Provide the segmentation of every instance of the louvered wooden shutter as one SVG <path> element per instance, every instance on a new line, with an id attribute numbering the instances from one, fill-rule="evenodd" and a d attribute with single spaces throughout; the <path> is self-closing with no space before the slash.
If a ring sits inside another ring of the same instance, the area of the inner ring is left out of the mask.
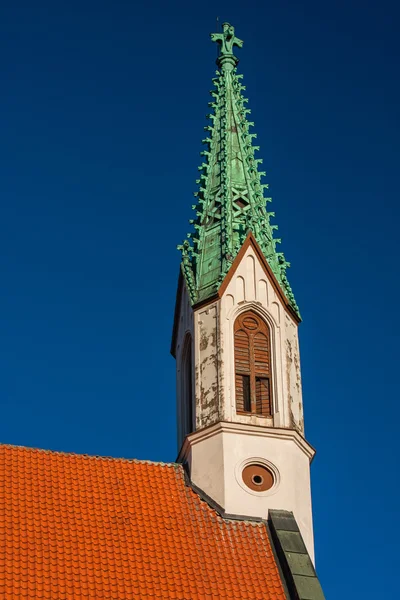
<path id="1" fill-rule="evenodd" d="M 272 413 L 270 357 L 270 334 L 268 326 L 260 317 L 250 310 L 237 318 L 234 325 L 236 408 L 238 412 L 249 412 L 269 417 Z"/>
<path id="2" fill-rule="evenodd" d="M 250 387 L 249 383 L 250 377 L 250 353 L 249 338 L 245 331 L 240 329 L 235 332 L 234 338 L 235 364 L 236 405 L 237 410 L 240 411 L 250 410 L 248 405 L 250 402 Z"/>
<path id="3" fill-rule="evenodd" d="M 259 332 L 254 335 L 254 364 L 255 374 L 265 375 L 269 374 L 269 343 L 268 337 L 263 333 Z"/>
<path id="4" fill-rule="evenodd" d="M 264 416 L 268 416 L 271 414 L 270 397 L 270 382 L 269 378 L 256 377 L 255 385 L 256 391 L 256 413 Z"/>

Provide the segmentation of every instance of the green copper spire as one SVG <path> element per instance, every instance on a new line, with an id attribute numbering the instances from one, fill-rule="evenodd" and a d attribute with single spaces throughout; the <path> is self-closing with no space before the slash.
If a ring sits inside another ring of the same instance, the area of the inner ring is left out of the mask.
<path id="1" fill-rule="evenodd" d="M 248 233 L 252 232 L 281 288 L 295 312 L 300 315 L 286 275 L 287 263 L 282 252 L 275 250 L 280 240 L 273 237 L 273 233 L 278 227 L 269 222 L 275 213 L 266 211 L 266 204 L 272 198 L 264 198 L 264 191 L 269 186 L 260 182 L 265 173 L 257 170 L 263 159 L 255 158 L 254 154 L 259 148 L 252 143 L 257 134 L 248 132 L 253 123 L 246 119 L 251 110 L 245 107 L 247 100 L 241 93 L 246 89 L 241 83 L 242 76 L 236 73 L 237 58 L 233 53 L 234 46 L 242 47 L 243 42 L 235 36 L 234 27 L 224 22 L 222 33 L 211 34 L 211 39 L 219 44 L 220 50 L 217 62 L 218 70 L 213 81 L 215 88 L 210 93 L 214 100 L 208 104 L 213 112 L 208 116 L 210 123 L 205 129 L 208 136 L 202 141 L 206 148 L 200 154 L 205 158 L 200 166 L 199 189 L 195 194 L 197 202 L 193 207 L 196 217 L 191 221 L 195 231 L 178 247 L 182 253 L 182 269 L 193 304 L 207 299 L 215 294 L 238 253 Z"/>

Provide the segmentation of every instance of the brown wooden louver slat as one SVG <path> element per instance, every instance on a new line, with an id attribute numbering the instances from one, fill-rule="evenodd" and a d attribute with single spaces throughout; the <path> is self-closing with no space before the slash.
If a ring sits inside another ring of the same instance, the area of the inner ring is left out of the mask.
<path id="1" fill-rule="evenodd" d="M 257 414 L 266 415 L 271 415 L 270 396 L 270 382 L 269 378 L 264 378 L 256 377 L 256 410 Z"/>
<path id="2" fill-rule="evenodd" d="M 237 410 L 241 411 L 245 411 L 245 386 L 246 384 L 243 376 L 250 376 L 250 355 L 249 338 L 245 331 L 240 330 L 235 332 L 235 351 L 236 395 Z"/>

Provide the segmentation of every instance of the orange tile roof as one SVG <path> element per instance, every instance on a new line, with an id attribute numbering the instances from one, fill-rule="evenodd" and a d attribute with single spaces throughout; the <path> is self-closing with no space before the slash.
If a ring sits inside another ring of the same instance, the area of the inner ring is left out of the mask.
<path id="1" fill-rule="evenodd" d="M 0 446 L 0 598 L 6 600 L 38 599 L 67 600 L 111 599 L 116 600 L 172 599 L 177 600 L 247 599 L 284 600 L 285 595 L 264 523 L 224 520 L 186 484 L 182 467 L 178 465 L 60 453 L 19 447 Z"/>

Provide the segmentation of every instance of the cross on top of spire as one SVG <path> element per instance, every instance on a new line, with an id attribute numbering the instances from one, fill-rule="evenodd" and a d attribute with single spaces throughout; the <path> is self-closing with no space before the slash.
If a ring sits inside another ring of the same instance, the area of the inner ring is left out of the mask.
<path id="1" fill-rule="evenodd" d="M 233 26 L 226 22 L 222 24 L 223 29 L 222 33 L 211 33 L 211 40 L 218 43 L 220 47 L 219 58 L 218 56 L 217 62 L 218 66 L 224 69 L 225 68 L 232 69 L 238 62 L 238 58 L 233 53 L 233 47 L 237 45 L 240 49 L 243 45 L 243 41 L 235 36 L 235 30 Z"/>

